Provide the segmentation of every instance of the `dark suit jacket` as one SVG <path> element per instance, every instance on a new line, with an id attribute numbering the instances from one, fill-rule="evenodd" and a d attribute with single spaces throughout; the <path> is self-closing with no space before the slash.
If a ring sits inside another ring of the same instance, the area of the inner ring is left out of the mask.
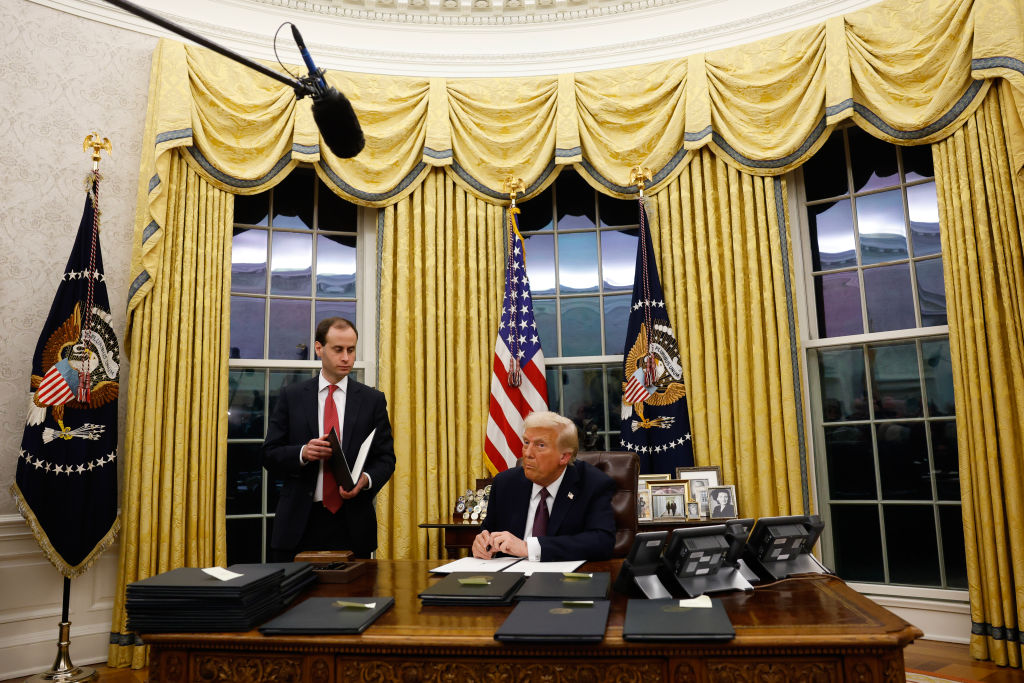
<path id="1" fill-rule="evenodd" d="M 615 523 L 611 500 L 615 487 L 614 481 L 607 475 L 585 462 L 577 460 L 567 468 L 551 510 L 548 526 L 548 535 L 539 538 L 542 561 L 601 560 L 611 558 L 614 543 Z M 521 538 L 524 534 L 533 484 L 526 477 L 520 466 L 500 473 L 493 479 L 488 505 L 487 515 L 481 527 L 489 531 L 508 531 Z"/>
<path id="2" fill-rule="evenodd" d="M 318 377 L 291 384 L 282 389 L 269 421 L 267 434 L 262 451 L 263 466 L 270 472 L 285 480 L 277 507 L 271 546 L 279 550 L 303 550 L 296 547 L 305 529 L 312 505 L 318 470 L 316 463 L 300 464 L 300 450 L 310 439 L 322 436 L 318 429 Z M 363 469 L 372 480 L 372 490 L 364 489 L 354 498 L 345 501 L 332 521 L 347 528 L 354 543 L 352 549 L 359 556 L 368 556 L 377 546 L 374 496 L 389 480 L 395 468 L 395 458 L 391 428 L 384 394 L 349 377 L 342 430 L 342 449 L 351 468 L 354 464 L 360 446 L 372 430 L 377 429 Z"/>

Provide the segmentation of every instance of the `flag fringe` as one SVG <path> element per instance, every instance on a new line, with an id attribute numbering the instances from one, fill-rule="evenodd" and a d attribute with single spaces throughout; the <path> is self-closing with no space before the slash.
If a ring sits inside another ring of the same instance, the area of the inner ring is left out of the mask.
<path id="1" fill-rule="evenodd" d="M 18 510 L 28 524 L 38 544 L 46 557 L 62 575 L 69 579 L 79 577 L 89 570 L 101 554 L 112 546 L 120 530 L 120 515 L 116 516 L 110 529 L 83 560 L 78 565 L 72 566 L 65 562 L 59 553 L 54 549 L 41 525 L 15 482 L 10 485 L 9 490 L 15 500 Z"/>

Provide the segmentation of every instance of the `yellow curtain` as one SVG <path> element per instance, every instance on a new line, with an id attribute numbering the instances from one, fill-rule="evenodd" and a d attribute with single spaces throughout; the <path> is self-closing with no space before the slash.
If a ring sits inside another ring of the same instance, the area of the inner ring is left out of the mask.
<path id="1" fill-rule="evenodd" d="M 1024 462 L 1024 346 L 1024 180 L 1014 163 L 1005 121 L 1014 100 L 1008 84 L 1003 84 L 956 133 L 933 147 L 940 218 L 958 432 L 959 465 L 972 623 L 971 652 L 975 657 L 1017 667 L 1022 665 L 1019 631 L 1024 613 Z"/>
<path id="2" fill-rule="evenodd" d="M 130 583 L 177 567 L 225 565 L 225 523 L 228 349 L 229 329 L 230 240 L 233 220 L 233 196 L 210 186 L 175 151 L 168 165 L 167 221 L 157 248 L 149 293 L 131 312 L 127 343 L 131 367 L 121 504 L 123 523 L 118 580 L 108 661 L 113 666 L 144 666 L 147 652 L 126 629 L 125 588 Z"/>
<path id="3" fill-rule="evenodd" d="M 397 463 L 392 483 L 377 496 L 379 557 L 407 559 L 439 557 L 439 543 L 416 524 L 445 516 L 460 493 L 486 474 L 483 455 L 494 338 L 500 312 L 504 229 L 502 209 L 474 198 L 438 169 L 434 169 L 411 195 L 380 213 L 381 247 L 379 388 L 389 397 L 390 415 L 394 429 Z"/>
<path id="4" fill-rule="evenodd" d="M 668 311 L 676 327 L 688 393 L 688 404 L 697 465 L 720 465 L 725 481 L 736 483 L 741 515 L 750 516 L 811 513 L 812 508 L 805 449 L 800 374 L 799 330 L 793 300 L 792 263 L 786 206 L 786 189 L 783 179 L 753 176 L 734 168 L 708 150 L 700 150 L 678 178 L 648 200 L 653 236 Z"/>

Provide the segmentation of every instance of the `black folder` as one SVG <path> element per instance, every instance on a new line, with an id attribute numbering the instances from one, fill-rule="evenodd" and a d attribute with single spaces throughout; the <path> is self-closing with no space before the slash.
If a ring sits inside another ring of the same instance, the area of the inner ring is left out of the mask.
<path id="1" fill-rule="evenodd" d="M 339 434 L 333 426 L 327 436 L 327 440 L 331 446 L 332 452 L 332 456 L 328 461 L 337 484 L 341 486 L 345 491 L 349 491 L 354 488 L 355 484 L 351 470 L 340 445 Z"/>
<path id="2" fill-rule="evenodd" d="M 590 575 L 568 576 L 560 572 L 534 572 L 521 586 L 514 595 L 514 600 L 544 600 L 561 599 L 594 600 L 607 598 L 610 584 L 610 572 L 595 572 Z"/>
<path id="3" fill-rule="evenodd" d="M 362 633 L 382 614 L 394 604 L 393 597 L 311 597 L 259 627 L 259 631 L 265 635 L 338 634 L 355 634 Z M 363 608 L 352 606 L 335 606 L 339 600 L 344 602 L 375 605 L 371 608 Z"/>
<path id="4" fill-rule="evenodd" d="M 454 572 L 447 575 L 434 585 L 418 594 L 424 605 L 503 605 L 510 604 L 515 591 L 524 580 L 524 574 L 516 572 L 509 573 L 497 572 Z"/>
<path id="5" fill-rule="evenodd" d="M 581 601 L 537 600 L 519 602 L 493 636 L 500 642 L 588 643 L 596 643 L 603 641 L 609 612 L 610 600 Z"/>
<path id="6" fill-rule="evenodd" d="M 649 641 L 662 642 L 685 641 L 727 641 L 735 638 L 735 631 L 721 600 L 711 599 L 711 608 L 697 607 L 682 607 L 677 599 L 629 599 L 623 629 L 623 639 L 629 641 Z"/>

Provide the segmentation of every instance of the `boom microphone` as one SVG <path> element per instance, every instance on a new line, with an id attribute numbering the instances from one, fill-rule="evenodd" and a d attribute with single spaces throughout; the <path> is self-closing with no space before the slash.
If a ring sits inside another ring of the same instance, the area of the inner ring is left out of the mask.
<path id="1" fill-rule="evenodd" d="M 313 116 L 324 142 L 333 154 L 341 158 L 355 157 L 364 148 L 365 140 L 358 119 L 348 99 L 336 89 L 327 85 L 323 77 L 323 70 L 316 67 L 300 33 L 293 23 L 291 29 L 296 44 L 309 72 L 308 76 L 300 81 L 305 87 L 305 93 L 296 88 L 296 94 L 299 99 L 307 93 L 313 101 L 312 110 Z"/>

